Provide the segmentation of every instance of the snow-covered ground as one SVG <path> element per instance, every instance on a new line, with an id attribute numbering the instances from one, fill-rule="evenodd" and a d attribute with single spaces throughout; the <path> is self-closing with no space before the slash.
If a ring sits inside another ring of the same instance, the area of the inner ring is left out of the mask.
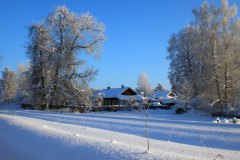
<path id="1" fill-rule="evenodd" d="M 146 155 L 146 143 L 144 127 L 144 114 L 138 111 L 112 112 L 89 113 L 85 114 L 63 113 L 56 112 L 23 110 L 16 106 L 11 106 L 4 106 L 0 108 L 0 159 L 3 160 L 52 160 L 81 159 L 85 160 L 90 159 L 98 160 L 109 159 L 145 159 L 176 160 L 213 160 L 217 159 L 232 160 L 240 160 L 240 125 L 234 124 L 218 124 L 211 122 L 215 119 L 201 113 L 189 113 L 177 115 L 170 110 L 150 110 L 149 115 L 150 141 L 150 150 Z"/>

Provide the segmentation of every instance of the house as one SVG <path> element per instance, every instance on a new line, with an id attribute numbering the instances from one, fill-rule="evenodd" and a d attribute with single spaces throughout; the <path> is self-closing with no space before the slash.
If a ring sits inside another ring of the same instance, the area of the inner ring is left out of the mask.
<path id="1" fill-rule="evenodd" d="M 94 95 L 95 98 L 99 98 L 103 99 L 103 106 L 124 106 L 137 101 L 142 101 L 142 96 L 138 94 L 132 89 L 130 87 L 126 87 L 122 85 L 120 88 L 113 88 L 107 87 L 107 89 L 103 89 L 99 91 L 99 92 Z"/>
<path id="2" fill-rule="evenodd" d="M 174 105 L 176 102 L 176 98 L 177 98 L 176 94 L 170 91 L 157 91 L 153 92 L 153 93 L 151 97 L 152 99 L 159 100 L 162 104 L 169 105 Z"/>

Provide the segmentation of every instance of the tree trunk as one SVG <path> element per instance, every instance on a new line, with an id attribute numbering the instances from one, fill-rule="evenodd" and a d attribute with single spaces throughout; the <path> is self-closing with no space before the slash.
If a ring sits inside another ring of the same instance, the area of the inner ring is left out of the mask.
<path id="1" fill-rule="evenodd" d="M 61 94 L 59 90 L 60 86 L 59 85 L 59 81 L 60 75 L 59 77 L 61 65 L 62 54 L 63 46 L 63 39 L 62 22 L 62 17 L 60 14 L 59 25 L 59 29 L 60 39 L 60 43 L 57 50 L 57 61 L 55 71 L 55 77 L 53 91 L 54 97 L 53 101 L 53 105 L 57 105 L 62 103 L 61 102 L 59 95 Z M 60 101 L 59 102 L 59 103 L 56 102 Z"/>
<path id="2" fill-rule="evenodd" d="M 217 67 L 216 60 L 215 55 L 216 57 L 215 52 L 215 42 L 216 44 L 215 40 L 214 43 L 212 40 L 211 46 L 212 44 L 211 48 L 212 46 L 211 50 L 211 54 L 213 63 L 213 72 L 215 81 L 217 96 L 220 106 L 220 111 L 221 113 L 223 109 L 221 96 L 220 91 L 220 83 L 217 71 Z"/>
<path id="3" fill-rule="evenodd" d="M 40 54 L 40 82 L 41 86 L 40 86 L 42 94 L 41 92 L 41 102 L 40 102 L 43 107 L 45 108 L 47 107 L 46 104 L 46 98 L 45 87 L 46 89 L 45 84 L 44 69 L 43 65 L 44 63 L 43 51 L 41 49 Z"/>
<path id="4" fill-rule="evenodd" d="M 228 74 L 227 70 L 228 72 L 228 67 L 227 62 L 225 62 L 224 67 L 224 105 L 227 106 L 228 102 L 228 77 L 227 72 Z"/>

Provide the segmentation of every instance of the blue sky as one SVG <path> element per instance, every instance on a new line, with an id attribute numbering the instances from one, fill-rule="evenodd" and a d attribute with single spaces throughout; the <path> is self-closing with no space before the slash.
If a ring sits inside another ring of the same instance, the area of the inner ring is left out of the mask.
<path id="1" fill-rule="evenodd" d="M 205 0 L 117 0 L 38 0 L 0 0 L 0 55 L 4 58 L 1 64 L 0 71 L 6 66 L 16 70 L 19 63 L 26 63 L 28 60 L 25 54 L 25 50 L 24 46 L 28 40 L 27 33 L 27 27 L 33 22 L 39 22 L 51 12 L 55 10 L 56 6 L 64 4 L 73 11 L 79 14 L 89 11 L 100 21 L 105 23 L 107 40 L 103 44 L 103 48 L 100 54 L 102 59 L 95 60 L 93 56 L 88 56 L 88 65 L 99 69 L 99 73 L 96 77 L 95 81 L 91 82 L 91 87 L 98 88 L 104 88 L 109 85 L 117 87 L 122 84 L 136 88 L 138 75 L 143 72 L 147 73 L 149 80 L 153 87 L 160 83 L 169 90 L 170 86 L 168 77 L 168 67 L 169 63 L 167 59 L 166 61 L 168 41 L 172 33 L 176 32 L 188 25 L 193 18 L 191 11 L 192 9 L 200 6 Z M 236 4 L 240 6 L 240 0 L 230 0 L 230 4 Z M 220 0 L 211 0 L 208 2 L 219 4 Z"/>

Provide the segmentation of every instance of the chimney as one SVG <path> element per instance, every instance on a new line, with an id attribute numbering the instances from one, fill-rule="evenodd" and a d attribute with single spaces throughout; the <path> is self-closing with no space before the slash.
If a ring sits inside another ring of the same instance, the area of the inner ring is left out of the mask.
<path id="1" fill-rule="evenodd" d="M 110 86 L 108 86 L 107 89 L 110 89 Z"/>
<path id="2" fill-rule="evenodd" d="M 121 88 L 124 88 L 126 86 L 122 85 L 121 84 Z"/>

